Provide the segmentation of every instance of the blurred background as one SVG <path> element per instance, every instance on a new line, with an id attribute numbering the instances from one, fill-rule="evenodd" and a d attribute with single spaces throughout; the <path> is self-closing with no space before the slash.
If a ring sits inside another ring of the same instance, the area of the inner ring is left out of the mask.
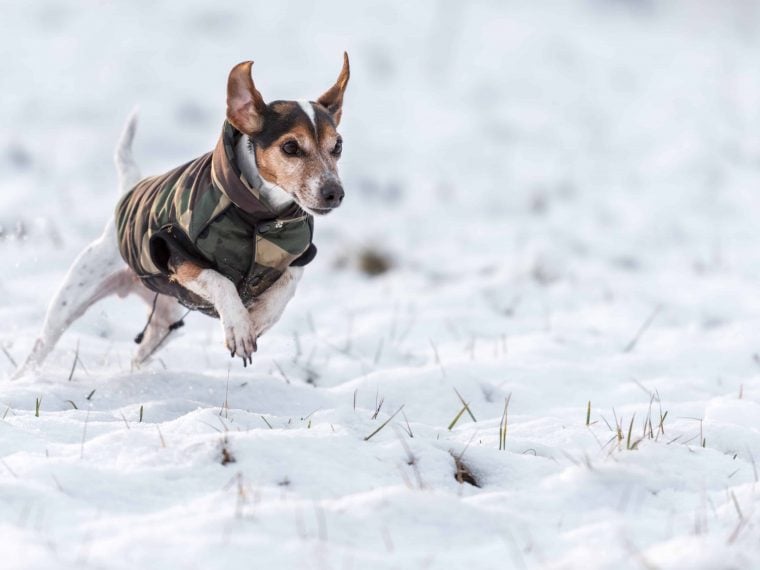
<path id="1" fill-rule="evenodd" d="M 8 2 L 3 7 L 0 112 L 0 294 L 12 330 L 29 317 L 37 321 L 62 272 L 77 251 L 98 234 L 117 199 L 111 153 L 127 113 L 139 105 L 140 123 L 135 149 L 144 174 L 158 173 L 213 148 L 223 118 L 226 75 L 233 64 L 253 58 L 255 82 L 267 100 L 318 97 L 338 76 L 343 49 L 351 55 L 352 72 L 341 129 L 346 141 L 341 169 L 348 196 L 340 211 L 319 223 L 317 237 L 325 279 L 335 266 L 362 269 L 361 248 L 371 247 L 402 272 L 381 294 L 400 303 L 417 302 L 428 287 L 481 275 L 452 295 L 466 305 L 452 316 L 486 327 L 472 310 L 508 312 L 518 305 L 528 321 L 494 324 L 492 334 L 539 326 L 558 302 L 571 311 L 568 323 L 579 317 L 581 290 L 595 303 L 624 298 L 636 319 L 661 302 L 671 304 L 670 318 L 687 322 L 718 322 L 758 304 L 748 295 L 760 274 L 760 256 L 756 254 L 760 169 L 760 69 L 757 64 L 760 12 L 757 2 L 655 1 L 499 2 L 246 2 L 216 1 Z M 589 329 L 609 326 L 607 317 L 585 313 Z M 698 280 L 717 271 L 733 283 Z M 695 286 L 712 297 L 709 308 Z M 661 295 L 680 290 L 672 299 Z"/>

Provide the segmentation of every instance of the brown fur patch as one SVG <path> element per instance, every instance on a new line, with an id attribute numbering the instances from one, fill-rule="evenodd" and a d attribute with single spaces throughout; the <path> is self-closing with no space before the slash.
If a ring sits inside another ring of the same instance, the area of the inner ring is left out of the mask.
<path id="1" fill-rule="evenodd" d="M 270 104 L 271 110 L 279 114 L 285 114 L 297 106 L 293 101 L 276 101 Z"/>
<path id="2" fill-rule="evenodd" d="M 186 261 L 178 265 L 171 276 L 171 279 L 183 285 L 196 279 L 203 270 L 204 269 L 191 262 Z"/>
<path id="3" fill-rule="evenodd" d="M 317 130 L 319 143 L 322 147 L 323 151 L 330 154 L 335 146 L 339 135 L 334 125 L 329 120 L 320 120 L 318 112 L 314 114 L 318 117 L 317 122 Z M 331 158 L 335 160 L 335 156 Z"/>

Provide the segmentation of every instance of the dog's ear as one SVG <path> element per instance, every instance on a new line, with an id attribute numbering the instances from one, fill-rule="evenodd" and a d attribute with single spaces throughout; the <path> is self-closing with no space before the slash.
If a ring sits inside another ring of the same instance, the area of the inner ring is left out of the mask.
<path id="1" fill-rule="evenodd" d="M 340 121 L 342 113 L 342 108 L 343 98 L 350 75 L 349 59 L 347 53 L 344 51 L 343 66 L 336 83 L 316 101 L 323 106 L 329 111 L 337 125 Z"/>
<path id="2" fill-rule="evenodd" d="M 251 73 L 253 61 L 245 61 L 235 66 L 229 74 L 227 90 L 227 119 L 234 127 L 245 134 L 252 135 L 261 131 L 263 127 L 263 120 L 266 109 L 266 105 L 260 93 L 255 87 Z"/>

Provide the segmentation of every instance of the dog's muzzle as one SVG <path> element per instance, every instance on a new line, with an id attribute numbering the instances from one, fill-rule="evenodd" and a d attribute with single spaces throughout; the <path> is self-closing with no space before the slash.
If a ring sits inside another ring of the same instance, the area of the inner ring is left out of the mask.
<path id="1" fill-rule="evenodd" d="M 333 180 L 328 180 L 320 189 L 320 196 L 322 200 L 322 206 L 326 209 L 332 209 L 338 207 L 343 200 L 345 193 L 340 183 Z"/>

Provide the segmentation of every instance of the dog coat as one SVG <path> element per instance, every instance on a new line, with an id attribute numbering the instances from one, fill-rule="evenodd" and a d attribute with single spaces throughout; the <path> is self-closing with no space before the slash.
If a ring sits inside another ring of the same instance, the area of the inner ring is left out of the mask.
<path id="1" fill-rule="evenodd" d="M 214 150 L 163 175 L 143 179 L 121 199 L 116 208 L 115 216 L 120 253 L 130 267 L 150 290 L 175 297 L 186 307 L 214 316 L 218 316 L 212 305 L 170 278 L 169 260 L 190 261 L 201 267 L 213 269 L 230 279 L 235 285 L 243 303 L 247 306 L 278 279 L 289 266 L 304 266 L 316 256 L 316 248 L 313 244 L 313 217 L 294 204 L 285 212 L 277 214 L 266 203 L 261 195 L 262 179 L 247 181 L 236 163 L 235 146 L 242 134 L 226 121 L 221 136 Z"/>

